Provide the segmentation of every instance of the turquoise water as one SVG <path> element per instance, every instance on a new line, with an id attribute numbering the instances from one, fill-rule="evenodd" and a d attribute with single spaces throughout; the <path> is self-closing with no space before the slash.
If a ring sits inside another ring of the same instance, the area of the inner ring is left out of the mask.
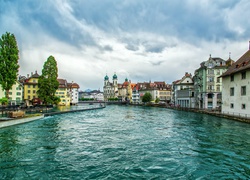
<path id="1" fill-rule="evenodd" d="M 105 109 L 58 115 L 28 123 L 0 129 L 0 179 L 250 179 L 250 125 L 206 115 L 183 112 L 166 109 L 123 106 L 107 106 Z"/>

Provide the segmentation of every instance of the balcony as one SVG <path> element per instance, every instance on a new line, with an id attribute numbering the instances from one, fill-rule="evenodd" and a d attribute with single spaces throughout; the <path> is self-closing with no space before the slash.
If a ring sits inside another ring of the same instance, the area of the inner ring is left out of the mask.
<path id="1" fill-rule="evenodd" d="M 212 98 L 208 98 L 208 102 L 213 102 L 213 99 Z"/>

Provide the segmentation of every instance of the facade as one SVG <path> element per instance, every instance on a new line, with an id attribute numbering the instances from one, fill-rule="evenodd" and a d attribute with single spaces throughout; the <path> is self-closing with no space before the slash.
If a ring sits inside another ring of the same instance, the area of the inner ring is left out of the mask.
<path id="1" fill-rule="evenodd" d="M 132 92 L 131 81 L 127 81 L 129 80 L 126 78 L 123 84 L 118 84 L 118 99 L 121 101 L 126 101 L 130 102 L 132 98 Z"/>
<path id="2" fill-rule="evenodd" d="M 67 85 L 67 81 L 64 79 L 57 79 L 59 83 L 59 87 L 56 91 L 55 95 L 60 98 L 61 101 L 60 101 L 58 105 L 63 106 L 69 106 L 71 101 L 71 98 L 69 93 L 68 92 Z"/>
<path id="3" fill-rule="evenodd" d="M 173 88 L 173 101 L 172 101 L 175 106 L 179 107 L 194 108 L 195 104 L 194 95 L 194 84 L 193 79 L 191 73 L 190 74 L 186 72 L 184 76 L 183 76 L 181 80 L 174 81 L 172 86 Z"/>
<path id="4" fill-rule="evenodd" d="M 141 103 L 140 100 L 139 86 L 137 84 L 133 84 L 135 85 L 132 85 L 132 94 L 131 103 L 134 104 L 140 104 Z"/>
<path id="5" fill-rule="evenodd" d="M 171 99 L 171 85 L 167 84 L 163 81 L 164 82 L 154 82 L 154 88 L 155 86 L 158 90 L 158 93 L 157 98 L 160 98 L 158 99 L 162 102 L 170 103 Z"/>
<path id="6" fill-rule="evenodd" d="M 250 47 L 249 50 L 236 61 L 222 76 L 221 75 L 223 84 L 222 89 L 223 96 L 222 97 L 222 113 L 224 113 L 239 116 L 250 117 Z"/>
<path id="7" fill-rule="evenodd" d="M 71 82 L 73 83 L 68 83 L 67 86 L 67 90 L 70 97 L 70 104 L 75 105 L 77 105 L 79 101 L 79 92 L 78 92 L 80 87 L 78 87 L 80 86 L 76 83 Z"/>
<path id="8" fill-rule="evenodd" d="M 91 91 L 86 91 L 82 93 L 82 98 L 90 99 L 94 99 L 96 101 L 104 101 L 104 97 L 102 92 L 99 90 L 92 90 L 94 91 L 89 90 Z"/>
<path id="9" fill-rule="evenodd" d="M 23 103 L 23 86 L 19 81 L 15 81 L 17 82 L 11 87 L 13 88 L 9 90 L 9 104 L 14 105 L 19 105 Z M 5 90 L 2 90 L 1 84 L 0 86 L 0 98 L 5 97 L 6 95 L 6 94 Z"/>
<path id="10" fill-rule="evenodd" d="M 195 70 L 194 80 L 194 84 L 195 94 L 194 92 L 195 100 L 195 108 L 210 109 L 218 109 L 221 107 L 222 93 L 222 82 L 220 78 L 220 77 L 228 68 L 228 64 L 227 62 L 231 60 L 230 58 L 226 61 L 220 58 L 212 58 L 210 54 L 210 56 L 208 60 L 201 63 L 199 69 Z"/>
<path id="11" fill-rule="evenodd" d="M 33 100 L 34 102 L 37 98 L 38 100 L 37 90 L 38 92 L 38 83 L 39 75 L 36 70 L 34 75 L 32 72 L 30 78 L 28 74 L 27 79 L 24 80 L 23 85 L 24 90 L 23 92 L 24 98 L 23 98 L 27 106 L 32 106 L 33 104 Z"/>
<path id="12" fill-rule="evenodd" d="M 117 81 L 118 79 L 116 74 L 114 74 L 113 77 L 112 81 L 113 80 L 112 84 L 110 81 L 109 83 L 109 77 L 106 75 L 104 78 L 104 85 L 103 90 L 104 100 L 107 101 L 111 98 L 118 98 L 118 85 Z"/>
<path id="13" fill-rule="evenodd" d="M 142 98 L 146 92 L 149 92 L 150 93 L 152 97 L 152 101 L 155 101 L 158 97 L 158 89 L 156 88 L 154 83 L 149 82 L 146 82 L 142 83 L 137 83 L 139 91 L 140 97 L 140 102 L 142 102 Z"/>

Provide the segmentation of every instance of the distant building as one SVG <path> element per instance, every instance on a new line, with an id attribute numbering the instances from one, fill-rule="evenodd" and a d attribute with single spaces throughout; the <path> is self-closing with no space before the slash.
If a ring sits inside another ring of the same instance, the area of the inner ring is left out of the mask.
<path id="1" fill-rule="evenodd" d="M 140 104 L 141 103 L 140 100 L 139 85 L 137 84 L 133 84 L 132 88 L 131 86 L 132 90 L 132 94 L 131 103 L 134 104 Z"/>
<path id="2" fill-rule="evenodd" d="M 146 92 L 150 93 L 152 97 L 152 101 L 155 101 L 158 97 L 158 90 L 154 83 L 150 82 L 144 82 L 142 83 L 137 83 L 138 88 L 139 90 L 140 98 L 140 102 L 142 102 L 142 99 Z"/>
<path id="3" fill-rule="evenodd" d="M 222 97 L 222 112 L 228 114 L 239 116 L 239 115 L 247 117 L 250 117 L 250 47 L 249 50 L 244 54 L 221 76 L 223 84 L 222 89 L 223 96 Z"/>
<path id="4" fill-rule="evenodd" d="M 191 73 L 190 74 L 186 72 L 182 79 L 176 81 L 172 83 L 173 91 L 173 103 L 175 106 L 191 108 L 194 108 L 195 105 L 194 100 L 195 102 L 194 95 L 194 84 L 193 79 Z"/>
<path id="5" fill-rule="evenodd" d="M 116 74 L 114 74 L 113 77 L 112 81 L 113 80 L 112 84 L 110 81 L 109 83 L 109 77 L 106 75 L 104 78 L 104 83 L 103 90 L 104 100 L 107 101 L 109 100 L 107 99 L 114 98 L 118 98 L 118 82 L 117 84 L 118 79 Z"/>
<path id="6" fill-rule="evenodd" d="M 165 83 L 164 81 L 161 82 L 157 81 L 159 82 L 154 82 L 154 88 L 155 86 L 158 90 L 158 93 L 157 98 L 159 98 L 159 100 L 163 102 L 170 103 L 171 99 L 171 85 Z"/>
<path id="7" fill-rule="evenodd" d="M 102 92 L 99 90 L 92 90 L 94 91 L 90 90 L 86 90 L 88 91 L 81 92 L 82 96 L 81 94 L 81 98 L 88 99 L 93 99 L 95 101 L 104 101 L 104 97 Z"/>
<path id="8" fill-rule="evenodd" d="M 79 92 L 78 92 L 80 87 L 77 83 L 73 83 L 74 82 L 70 83 L 67 83 L 67 90 L 70 97 L 70 103 L 71 105 L 75 105 L 78 104 L 79 98 Z"/>
<path id="9" fill-rule="evenodd" d="M 118 99 L 121 101 L 126 101 L 130 102 L 132 98 L 132 94 L 131 81 L 127 81 L 129 80 L 126 78 L 123 84 L 118 84 Z"/>

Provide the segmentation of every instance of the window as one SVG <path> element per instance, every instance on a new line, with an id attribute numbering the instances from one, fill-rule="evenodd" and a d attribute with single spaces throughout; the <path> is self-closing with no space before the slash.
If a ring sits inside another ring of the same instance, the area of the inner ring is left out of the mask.
<path id="1" fill-rule="evenodd" d="M 217 78 L 217 83 L 220 83 L 220 78 Z"/>
<path id="2" fill-rule="evenodd" d="M 34 91 L 33 89 L 33 93 L 36 93 L 35 89 Z"/>
<path id="3" fill-rule="evenodd" d="M 30 85 L 28 85 L 28 88 L 30 88 Z"/>
<path id="4" fill-rule="evenodd" d="M 28 93 L 30 93 L 30 90 L 28 90 Z"/>
<path id="5" fill-rule="evenodd" d="M 33 85 L 33 88 L 36 88 L 36 85 Z"/>
<path id="6" fill-rule="evenodd" d="M 209 77 L 209 82 L 214 82 L 214 78 L 213 77 Z"/>
<path id="7" fill-rule="evenodd" d="M 33 82 L 35 83 L 36 81 L 34 78 Z"/>
<path id="8" fill-rule="evenodd" d="M 19 96 L 21 95 L 21 92 L 16 92 L 16 95 Z"/>
<path id="9" fill-rule="evenodd" d="M 231 75 L 230 78 L 231 81 L 234 81 L 234 75 Z"/>
<path id="10" fill-rule="evenodd" d="M 241 73 L 242 79 L 246 79 L 246 72 L 243 72 Z"/>
<path id="11" fill-rule="evenodd" d="M 244 104 L 242 104 L 242 109 L 246 109 L 246 105 Z"/>
<path id="12" fill-rule="evenodd" d="M 230 88 L 230 96 L 234 96 L 234 88 Z"/>
<path id="13" fill-rule="evenodd" d="M 217 85 L 216 88 L 217 91 L 220 91 L 220 85 Z"/>
<path id="14" fill-rule="evenodd" d="M 246 95 L 246 86 L 242 86 L 241 89 L 241 94 L 242 96 Z"/>
<path id="15" fill-rule="evenodd" d="M 232 109 L 234 108 L 234 104 L 232 102 L 230 105 L 231 110 Z"/>
<path id="16" fill-rule="evenodd" d="M 28 96 L 28 99 L 30 99 L 30 96 Z"/>

